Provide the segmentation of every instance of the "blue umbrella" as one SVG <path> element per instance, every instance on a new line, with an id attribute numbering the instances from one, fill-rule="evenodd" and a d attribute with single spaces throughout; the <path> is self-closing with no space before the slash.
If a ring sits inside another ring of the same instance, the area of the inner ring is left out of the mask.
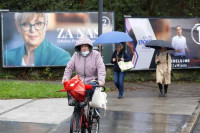
<path id="1" fill-rule="evenodd" d="M 113 43 L 128 42 L 133 41 L 133 39 L 127 34 L 123 32 L 115 31 L 111 31 L 113 32 L 109 32 L 101 34 L 95 41 L 94 44 L 102 44 Z"/>

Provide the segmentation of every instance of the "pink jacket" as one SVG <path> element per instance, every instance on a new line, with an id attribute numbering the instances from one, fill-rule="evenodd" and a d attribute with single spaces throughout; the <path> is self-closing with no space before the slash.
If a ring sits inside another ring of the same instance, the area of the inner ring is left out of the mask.
<path id="1" fill-rule="evenodd" d="M 79 51 L 74 53 L 66 68 L 65 67 L 64 75 L 62 81 L 63 82 L 70 79 L 74 70 L 76 71 L 76 72 L 84 82 L 84 83 L 88 83 L 92 80 L 96 80 L 95 79 L 104 83 L 105 83 L 105 77 L 106 75 L 105 66 L 103 62 L 102 58 L 99 52 L 94 50 L 90 50 L 92 51 L 86 56 L 85 57 L 81 55 Z M 88 43 L 82 42 L 84 43 L 79 43 L 82 41 L 77 41 L 75 48 L 76 50 L 76 47 L 81 45 L 82 44 L 86 44 Z M 94 46 L 91 44 L 89 44 L 92 48 Z"/>

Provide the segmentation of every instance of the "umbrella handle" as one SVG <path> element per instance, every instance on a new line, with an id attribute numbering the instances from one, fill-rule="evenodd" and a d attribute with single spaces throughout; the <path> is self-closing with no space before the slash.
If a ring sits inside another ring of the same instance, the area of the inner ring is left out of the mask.
<path id="1" fill-rule="evenodd" d="M 119 59 L 119 58 L 116 54 L 116 59 L 118 63 Z"/>

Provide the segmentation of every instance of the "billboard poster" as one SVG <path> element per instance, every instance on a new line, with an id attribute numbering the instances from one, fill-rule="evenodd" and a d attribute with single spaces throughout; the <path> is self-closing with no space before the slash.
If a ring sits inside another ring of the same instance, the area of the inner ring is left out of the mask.
<path id="1" fill-rule="evenodd" d="M 2 47 L 3 67 L 31 67 L 62 66 L 66 66 L 75 51 L 74 48 L 76 42 L 81 35 L 87 35 L 93 42 L 98 36 L 98 12 L 6 12 L 1 14 L 2 28 Z M 103 12 L 102 20 L 103 24 L 103 33 L 113 31 L 114 29 L 114 12 Z M 112 56 L 113 48 L 112 43 L 107 45 L 103 46 L 103 51 L 102 56 L 105 64 L 110 63 L 110 57 Z M 93 49 L 97 49 L 97 45 L 94 45 Z"/>
<path id="2" fill-rule="evenodd" d="M 133 70 L 147 70 L 156 68 L 155 60 L 155 56 L 159 53 L 159 49 L 156 49 L 145 47 L 145 44 L 152 40 L 162 40 L 167 41 L 171 43 L 174 49 L 168 51 L 172 58 L 172 69 L 183 69 L 196 68 L 200 68 L 200 18 L 143 18 L 125 17 L 125 27 L 126 33 L 132 36 L 133 42 L 127 44 L 127 51 L 128 55 L 132 57 L 132 61 L 134 65 Z"/>

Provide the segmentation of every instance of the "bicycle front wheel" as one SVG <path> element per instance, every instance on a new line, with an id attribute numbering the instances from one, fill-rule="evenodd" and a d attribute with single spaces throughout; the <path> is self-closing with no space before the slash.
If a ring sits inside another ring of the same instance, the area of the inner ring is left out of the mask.
<path id="1" fill-rule="evenodd" d="M 77 123 L 78 125 L 76 115 L 75 111 L 72 115 L 70 123 L 70 133 L 77 133 L 75 132 L 79 133 L 76 131 L 79 130 L 79 125 L 78 127 Z"/>
<path id="2" fill-rule="evenodd" d="M 78 111 L 75 111 L 72 115 L 70 123 L 70 133 L 86 133 L 86 129 L 84 119 L 85 121 L 84 114 Z"/>

